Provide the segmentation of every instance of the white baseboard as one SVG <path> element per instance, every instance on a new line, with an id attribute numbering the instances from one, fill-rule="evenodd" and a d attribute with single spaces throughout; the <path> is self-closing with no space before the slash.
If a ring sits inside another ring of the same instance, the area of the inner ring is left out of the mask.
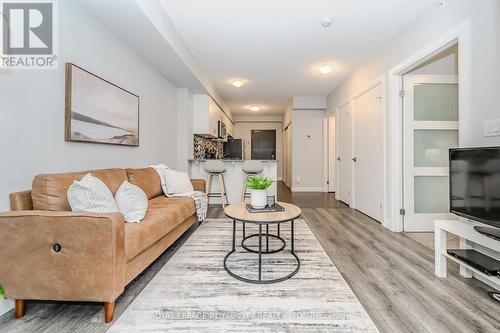
<path id="1" fill-rule="evenodd" d="M 324 191 L 323 187 L 309 187 L 311 188 L 305 187 L 292 187 L 291 191 L 294 192 L 324 192 Z"/>
<path id="2" fill-rule="evenodd" d="M 14 308 L 14 301 L 11 299 L 0 299 L 0 316 L 6 313 L 12 309 Z"/>

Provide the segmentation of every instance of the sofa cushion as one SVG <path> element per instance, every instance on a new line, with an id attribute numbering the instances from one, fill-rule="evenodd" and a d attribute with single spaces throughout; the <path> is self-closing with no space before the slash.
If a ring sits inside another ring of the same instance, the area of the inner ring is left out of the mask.
<path id="1" fill-rule="evenodd" d="M 129 261 L 148 248 L 183 222 L 196 213 L 194 200 L 188 197 L 180 197 L 168 198 L 164 196 L 159 196 L 150 200 L 148 210 L 143 220 L 139 224 L 131 223 L 125 224 L 125 251 L 126 261 Z"/>
<path id="2" fill-rule="evenodd" d="M 159 175 L 153 168 L 149 167 L 148 168 L 134 169 L 126 169 L 128 177 L 128 181 L 142 189 L 146 194 L 149 199 L 155 198 L 163 193 L 161 185 L 161 181 Z"/>
<path id="3" fill-rule="evenodd" d="M 32 192 L 33 210 L 67 211 L 71 210 L 67 197 L 67 191 L 70 185 L 76 180 L 80 180 L 88 173 L 104 182 L 104 183 L 114 195 L 119 187 L 127 178 L 127 174 L 125 169 L 105 169 L 101 170 L 66 173 L 45 174 L 37 175 L 33 181 Z"/>
<path id="4" fill-rule="evenodd" d="M 109 189 L 101 180 L 96 177 L 94 177 L 89 173 L 80 180 L 78 181 L 74 181 L 72 185 L 69 186 L 67 193 L 67 197 L 71 208 L 73 212 L 113 213 L 118 212 L 118 208 L 112 193 Z"/>
<path id="5" fill-rule="evenodd" d="M 145 193 L 142 189 L 135 185 L 125 180 L 117 191 L 115 196 L 116 204 L 120 213 L 122 213 L 126 222 L 133 223 L 138 223 L 144 218 L 147 211 L 148 205 L 148 199 Z"/>

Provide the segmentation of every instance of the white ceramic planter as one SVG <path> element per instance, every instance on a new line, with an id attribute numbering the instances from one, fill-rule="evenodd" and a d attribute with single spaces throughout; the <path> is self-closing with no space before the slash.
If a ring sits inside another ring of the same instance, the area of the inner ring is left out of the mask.
<path id="1" fill-rule="evenodd" d="M 256 209 L 261 209 L 266 207 L 267 203 L 267 189 L 263 190 L 258 190 L 252 189 L 251 192 L 251 206 Z"/>

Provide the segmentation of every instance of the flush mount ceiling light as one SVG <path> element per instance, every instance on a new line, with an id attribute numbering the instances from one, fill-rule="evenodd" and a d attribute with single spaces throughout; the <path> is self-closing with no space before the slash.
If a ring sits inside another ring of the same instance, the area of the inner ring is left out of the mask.
<path id="1" fill-rule="evenodd" d="M 321 24 L 324 28 L 328 28 L 328 27 L 332 26 L 333 22 L 333 18 L 330 16 L 323 16 L 321 19 Z"/>
<path id="2" fill-rule="evenodd" d="M 233 86 L 239 88 L 245 85 L 246 83 L 246 81 L 240 80 L 232 80 L 231 83 Z"/>
<path id="3" fill-rule="evenodd" d="M 251 106 L 249 109 L 254 112 L 257 112 L 261 110 L 261 107 L 257 105 L 253 105 L 255 106 Z"/>
<path id="4" fill-rule="evenodd" d="M 334 69 L 333 65 L 329 64 L 324 64 L 319 67 L 319 72 L 322 74 L 330 74 L 333 70 Z"/>

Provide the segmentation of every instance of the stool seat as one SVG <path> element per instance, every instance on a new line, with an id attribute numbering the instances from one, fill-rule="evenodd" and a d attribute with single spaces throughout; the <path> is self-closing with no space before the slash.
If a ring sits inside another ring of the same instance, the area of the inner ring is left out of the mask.
<path id="1" fill-rule="evenodd" d="M 222 173 L 226 171 L 226 168 L 223 162 L 219 160 L 207 160 L 205 163 L 203 169 L 204 167 L 205 172 L 210 173 Z"/>
<path id="2" fill-rule="evenodd" d="M 249 178 L 249 177 L 260 174 L 264 171 L 264 168 L 261 161 L 259 160 L 247 160 L 243 162 L 242 171 L 244 174 L 243 184 L 242 189 L 241 201 L 244 202 L 246 197 L 250 196 L 250 193 L 247 193 L 247 186 L 246 184 Z"/>
<path id="3" fill-rule="evenodd" d="M 243 162 L 242 171 L 247 174 L 257 174 L 262 173 L 264 169 L 262 165 L 262 162 L 257 160 L 248 160 Z"/>
<path id="4" fill-rule="evenodd" d="M 204 171 L 208 173 L 208 175 L 206 187 L 206 191 L 208 199 L 207 205 L 208 203 L 209 205 L 211 197 L 221 197 L 222 206 L 224 209 L 225 204 L 229 204 L 228 199 L 226 187 L 223 173 L 225 172 L 227 168 L 223 162 L 219 160 L 206 160 L 203 167 Z M 220 192 L 212 192 L 212 182 L 214 176 L 218 179 Z M 225 203 L 223 202 L 225 197 Z"/>

